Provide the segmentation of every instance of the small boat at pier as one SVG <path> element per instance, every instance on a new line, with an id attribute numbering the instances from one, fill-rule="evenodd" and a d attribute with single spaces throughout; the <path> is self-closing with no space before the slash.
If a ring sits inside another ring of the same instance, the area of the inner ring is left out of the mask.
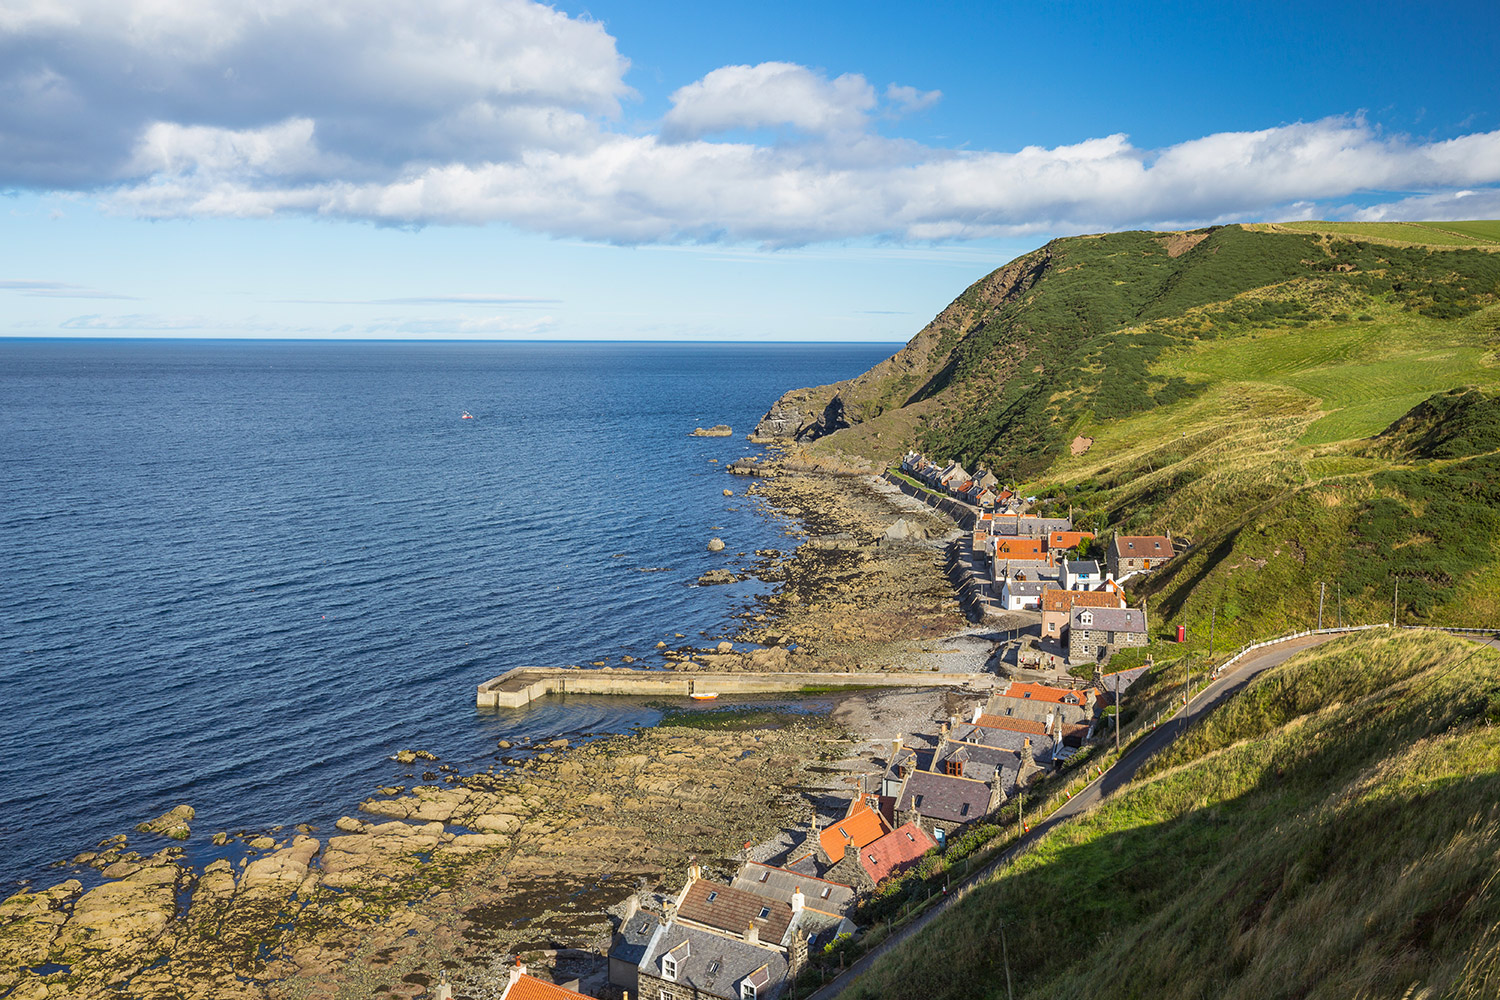
<path id="1" fill-rule="evenodd" d="M 720 695 L 716 692 L 710 693 L 693 693 L 688 696 L 695 700 L 700 700 L 704 701 L 716 699 Z"/>

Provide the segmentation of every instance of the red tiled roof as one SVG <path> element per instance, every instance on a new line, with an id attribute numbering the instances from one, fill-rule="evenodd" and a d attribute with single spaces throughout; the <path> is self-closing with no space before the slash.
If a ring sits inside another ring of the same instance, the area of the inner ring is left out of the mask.
<path id="1" fill-rule="evenodd" d="M 910 822 L 869 845 L 860 851 L 860 863 L 876 885 L 897 870 L 914 860 L 936 845 L 934 840 L 914 822 Z"/>
<path id="2" fill-rule="evenodd" d="M 770 942 L 780 942 L 793 916 L 791 906 L 784 902 L 728 886 L 699 879 L 690 885 L 677 911 L 678 918 L 743 936 L 752 921 L 756 923 L 760 938 Z"/>
<path id="3" fill-rule="evenodd" d="M 1082 540 L 1095 538 L 1095 533 L 1083 531 L 1055 531 L 1050 533 L 1048 540 L 1048 547 L 1052 549 L 1062 548 L 1064 549 L 1076 547 Z"/>
<path id="4" fill-rule="evenodd" d="M 1042 539 L 1028 538 L 1015 538 L 1003 537 L 997 543 L 996 547 L 997 557 L 1013 559 L 1045 559 L 1045 545 Z"/>
<path id="5" fill-rule="evenodd" d="M 591 1000 L 586 995 L 562 988 L 524 974 L 511 984 L 502 996 L 502 1000 Z"/>
<path id="6" fill-rule="evenodd" d="M 1163 536 L 1116 536 L 1114 542 L 1115 550 L 1121 558 L 1140 557 L 1158 559 L 1168 559 L 1174 556 L 1174 549 L 1170 538 Z"/>
<path id="7" fill-rule="evenodd" d="M 820 844 L 830 860 L 835 863 L 844 857 L 846 843 L 853 843 L 856 848 L 862 848 L 888 833 L 890 829 L 884 818 L 861 800 L 852 808 L 846 818 L 830 825 L 820 836 Z"/>
<path id="8" fill-rule="evenodd" d="M 973 725 L 985 728 L 998 729 L 1034 735 L 1044 735 L 1046 731 L 1045 725 L 1039 721 L 1016 717 L 985 714 L 981 714 Z"/>
<path id="9" fill-rule="evenodd" d="M 1026 698 L 1033 701 L 1083 705 L 1088 693 L 1087 689 L 1078 690 L 1052 687 L 1039 684 L 1020 682 L 1013 682 L 1004 693 L 1005 697 Z"/>
<path id="10" fill-rule="evenodd" d="M 1124 600 L 1117 592 L 1108 589 L 1097 591 L 1077 591 L 1048 588 L 1042 594 L 1042 608 L 1044 612 L 1068 611 L 1075 607 L 1098 607 L 1103 608 L 1124 607 Z"/>

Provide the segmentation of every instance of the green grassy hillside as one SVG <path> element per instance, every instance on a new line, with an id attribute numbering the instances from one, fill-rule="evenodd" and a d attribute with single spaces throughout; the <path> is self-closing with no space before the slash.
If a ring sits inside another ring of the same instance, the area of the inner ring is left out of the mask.
<path id="1" fill-rule="evenodd" d="M 1206 653 L 1212 620 L 1217 655 L 1241 642 L 1316 624 L 1321 595 L 1325 622 L 1390 620 L 1480 626 L 1500 623 L 1500 472 L 1492 404 L 1455 406 L 1452 400 L 1491 401 L 1500 384 L 1500 254 L 1476 248 L 1500 234 L 1500 222 L 1234 226 L 1177 234 L 1127 233 L 1057 240 L 973 285 L 894 358 L 858 379 L 804 397 L 819 408 L 836 392 L 848 425 L 812 445 L 889 461 L 909 444 L 970 467 L 982 463 L 1102 532 L 1167 532 L 1193 543 L 1185 556 L 1149 579 L 1133 581 L 1133 600 L 1147 600 L 1161 636 L 1187 625 L 1193 652 Z M 1419 423 L 1429 443 L 1406 442 Z M 1406 239 L 1381 243 L 1394 225 Z"/>
<path id="2" fill-rule="evenodd" d="M 983 884 L 857 982 L 854 997 L 936 1000 L 1007 997 L 1007 966 L 1016 997 L 1200 998 L 1204 1000 L 1493 998 L 1500 988 L 1500 652 L 1437 633 L 1386 633 L 1334 641 L 1269 671 L 1167 750 L 1137 781 L 1092 812 L 1052 833 L 1000 877 Z"/>

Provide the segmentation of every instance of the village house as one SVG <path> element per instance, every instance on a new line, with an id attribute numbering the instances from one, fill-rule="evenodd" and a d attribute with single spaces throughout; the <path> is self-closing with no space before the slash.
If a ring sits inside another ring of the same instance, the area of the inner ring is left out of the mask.
<path id="1" fill-rule="evenodd" d="M 1106 552 L 1107 570 L 1118 580 L 1131 573 L 1151 571 L 1175 556 L 1172 538 L 1168 536 L 1117 536 L 1111 540 Z"/>
<path id="2" fill-rule="evenodd" d="M 809 876 L 789 869 L 756 862 L 746 862 L 731 882 L 731 888 L 779 900 L 790 906 L 798 893 L 802 893 L 806 909 L 841 922 L 846 921 L 852 916 L 857 900 L 855 890 L 852 884 Z M 852 922 L 840 932 L 851 932 L 854 928 Z"/>
<path id="3" fill-rule="evenodd" d="M 1093 532 L 1079 531 L 1058 530 L 1048 533 L 1048 550 L 1054 553 L 1060 553 L 1076 549 L 1085 540 L 1091 540 L 1096 537 Z"/>
<path id="4" fill-rule="evenodd" d="M 1053 687 L 1035 683 L 1013 682 L 1005 691 L 991 696 L 985 707 L 985 715 L 1020 717 L 1042 722 L 1047 725 L 1089 722 L 1093 719 L 1096 693 L 1092 688 L 1074 689 Z"/>
<path id="5" fill-rule="evenodd" d="M 915 823 L 907 823 L 862 849 L 856 854 L 851 854 L 835 868 L 842 877 L 851 877 L 860 893 L 872 892 L 883 880 L 905 869 L 936 845 L 936 841 Z"/>
<path id="6" fill-rule="evenodd" d="M 1060 580 L 1064 590 L 1077 591 L 1092 591 L 1104 586 L 1104 577 L 1097 562 L 1085 561 L 1063 560 L 1060 567 Z"/>
<path id="7" fill-rule="evenodd" d="M 1006 537 L 1031 538 L 1040 540 L 1044 547 L 1053 532 L 1072 530 L 1071 517 L 1045 517 L 1017 514 L 997 514 L 988 523 L 993 534 Z"/>
<path id="8" fill-rule="evenodd" d="M 1040 610 L 1042 593 L 1049 587 L 1055 587 L 1055 581 L 1041 577 L 1031 578 L 1023 569 L 1016 572 L 1005 577 L 1000 596 L 1000 601 L 1003 609 L 1009 611 Z"/>
<path id="9" fill-rule="evenodd" d="M 1085 591 L 1062 589 L 1048 589 L 1043 591 L 1041 607 L 1042 614 L 1041 633 L 1043 638 L 1063 645 L 1074 607 L 1125 607 L 1125 599 L 1116 586 L 1108 585 L 1103 589 L 1095 591 Z"/>
<path id="10" fill-rule="evenodd" d="M 903 825 L 914 823 L 928 830 L 940 841 L 955 830 L 991 814 L 1003 802 L 1003 791 L 998 781 L 992 785 L 984 781 L 929 771 L 913 771 L 908 775 L 895 808 L 897 820 Z"/>
<path id="11" fill-rule="evenodd" d="M 1075 607 L 1070 625 L 1068 644 L 1068 658 L 1070 663 L 1079 663 L 1106 658 L 1119 648 L 1146 646 L 1148 637 L 1145 612 L 1139 609 Z"/>
<path id="12" fill-rule="evenodd" d="M 626 909 L 608 955 L 608 981 L 616 990 L 628 992 L 632 997 L 639 996 L 639 965 L 645 955 L 646 949 L 662 922 L 659 916 L 640 908 L 639 897 L 633 894 L 627 902 Z"/>

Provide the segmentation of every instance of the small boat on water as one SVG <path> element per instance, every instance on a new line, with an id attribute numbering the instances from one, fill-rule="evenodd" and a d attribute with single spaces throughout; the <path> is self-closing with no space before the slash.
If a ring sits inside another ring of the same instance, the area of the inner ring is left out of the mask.
<path id="1" fill-rule="evenodd" d="M 704 701 L 716 699 L 720 695 L 716 692 L 711 693 L 693 693 L 689 695 L 691 699 Z"/>
<path id="2" fill-rule="evenodd" d="M 471 420 L 475 419 L 469 411 L 465 410 L 461 414 L 461 419 L 467 420 Z"/>

